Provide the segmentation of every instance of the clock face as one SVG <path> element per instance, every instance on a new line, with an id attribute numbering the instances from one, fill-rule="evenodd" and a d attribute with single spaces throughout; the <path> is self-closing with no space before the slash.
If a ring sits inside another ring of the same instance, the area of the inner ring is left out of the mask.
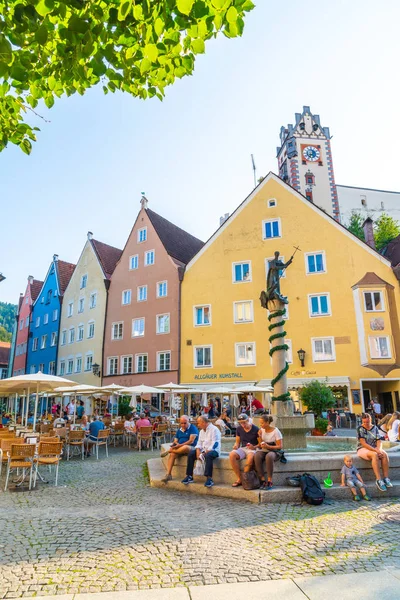
<path id="1" fill-rule="evenodd" d="M 315 162 L 319 160 L 320 156 L 320 151 L 317 147 L 313 146 L 306 146 L 303 151 L 303 155 L 304 159 L 311 162 Z"/>

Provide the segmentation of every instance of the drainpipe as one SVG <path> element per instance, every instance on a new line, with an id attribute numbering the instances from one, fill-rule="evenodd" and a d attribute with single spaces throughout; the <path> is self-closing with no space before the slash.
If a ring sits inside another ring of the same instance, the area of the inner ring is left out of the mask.
<path id="1" fill-rule="evenodd" d="M 178 384 L 180 384 L 181 377 L 180 376 L 181 352 L 181 293 L 183 277 L 184 277 L 185 267 L 178 267 L 179 284 L 178 301 Z"/>

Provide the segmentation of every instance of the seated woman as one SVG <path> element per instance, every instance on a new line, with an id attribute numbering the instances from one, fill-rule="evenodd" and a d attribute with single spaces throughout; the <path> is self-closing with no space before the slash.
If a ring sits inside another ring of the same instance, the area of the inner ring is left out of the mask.
<path id="1" fill-rule="evenodd" d="M 396 411 L 395 411 L 392 416 L 387 425 L 387 430 L 388 438 L 390 442 L 399 442 L 399 433 L 400 417 L 400 413 Z"/>
<path id="2" fill-rule="evenodd" d="M 271 489 L 273 487 L 272 480 L 274 464 L 275 461 L 279 460 L 279 454 L 276 450 L 282 450 L 282 443 L 283 437 L 279 429 L 271 425 L 274 417 L 267 415 L 260 415 L 261 427 L 259 430 L 259 444 L 254 459 L 256 471 L 260 479 L 261 483 L 260 489 L 267 490 Z M 266 463 L 267 473 L 267 481 L 265 481 L 264 466 L 264 462 Z"/>
<path id="3" fill-rule="evenodd" d="M 386 415 L 381 419 L 377 422 L 377 426 L 386 434 L 388 431 L 388 424 L 392 417 L 392 413 L 391 415 L 390 413 Z"/>
<path id="4" fill-rule="evenodd" d="M 366 413 L 362 413 L 362 425 L 357 430 L 358 445 L 357 450 L 357 455 L 363 459 L 371 462 L 376 479 L 376 485 L 379 490 L 384 492 L 393 486 L 388 476 L 389 472 L 389 459 L 385 451 L 382 450 L 382 441 L 385 435 L 377 426 L 372 424 L 371 414 Z M 381 470 L 383 475 L 381 477 Z"/>

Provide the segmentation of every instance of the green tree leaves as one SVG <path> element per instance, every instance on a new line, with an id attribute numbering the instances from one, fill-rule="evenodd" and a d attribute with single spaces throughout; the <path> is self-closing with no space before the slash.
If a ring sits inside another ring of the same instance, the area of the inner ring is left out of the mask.
<path id="1" fill-rule="evenodd" d="M 245 14 L 255 7 L 250 0 L 105 0 L 0 0 L 0 152 L 10 143 L 18 145 L 28 155 L 36 138 L 35 130 L 28 124 L 32 109 L 40 110 L 41 102 L 51 109 L 56 98 L 63 95 L 82 94 L 94 85 L 101 84 L 104 92 L 120 90 L 143 99 L 154 96 L 163 99 L 166 86 L 173 84 L 175 80 L 194 73 L 195 55 L 204 53 L 207 41 L 221 32 L 229 38 L 242 34 Z"/>

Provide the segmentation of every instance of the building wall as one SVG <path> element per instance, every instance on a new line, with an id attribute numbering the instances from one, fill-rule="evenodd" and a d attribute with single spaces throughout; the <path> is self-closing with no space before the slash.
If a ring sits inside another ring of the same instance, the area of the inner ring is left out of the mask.
<path id="1" fill-rule="evenodd" d="M 60 302 L 59 289 L 53 261 L 41 291 L 32 308 L 32 313 L 29 331 L 28 349 L 26 369 L 26 373 L 35 372 L 39 372 L 39 365 L 43 365 L 44 373 L 48 374 L 50 363 L 54 363 L 54 367 L 56 366 L 57 356 L 57 342 L 51 346 L 52 333 L 56 333 L 58 339 L 58 333 L 60 317 Z M 47 341 L 45 349 L 41 349 L 41 340 L 43 335 L 47 335 Z M 33 345 L 36 338 L 38 339 L 37 346 L 37 350 L 33 350 Z M 45 315 L 48 315 L 48 323 L 44 324 Z M 41 320 L 39 326 L 36 325 L 38 317 Z M 53 318 L 53 311 L 56 311 L 56 319 Z"/>
<path id="2" fill-rule="evenodd" d="M 28 341 L 31 307 L 32 301 L 31 297 L 30 282 L 28 281 L 27 287 L 23 297 L 17 321 L 17 327 L 15 344 L 13 362 L 13 371 L 12 375 L 18 375 L 25 374 L 26 361 L 27 357 Z"/>
<path id="3" fill-rule="evenodd" d="M 187 266 L 182 286 L 182 356 L 181 381 L 185 384 L 220 382 L 239 383 L 261 381 L 267 383 L 273 378 L 269 352 L 267 311 L 260 307 L 259 297 L 266 280 L 266 259 L 273 257 L 274 251 L 279 250 L 285 261 L 289 259 L 297 245 L 301 248 L 281 282 L 281 290 L 289 299 L 286 329 L 293 356 L 287 377 L 293 382 L 329 377 L 331 381 L 348 381 L 352 390 L 360 389 L 360 379 L 380 377 L 374 370 L 361 365 L 360 346 L 364 341 L 359 339 L 352 287 L 368 272 L 373 272 L 394 287 L 395 301 L 398 313 L 399 298 L 398 283 L 388 262 L 350 234 L 332 219 L 296 193 L 274 176 L 268 176 L 249 198 L 220 229 L 213 242 L 205 246 Z M 312 338 L 331 338 L 334 350 L 334 360 L 318 363 L 313 356 Z M 234 345 L 238 343 L 255 343 L 256 365 L 237 366 Z M 254 322 L 234 324 L 233 302 L 253 300 Z M 310 295 L 324 294 L 328 296 L 330 308 L 329 316 L 310 316 Z M 214 363 L 208 368 L 195 368 L 194 363 L 195 346 L 212 345 Z M 232 263 L 251 260 L 252 280 L 237 283 L 232 283 Z M 324 272 L 307 274 L 307 253 L 324 253 L 326 267 Z M 211 305 L 211 325 L 194 327 L 193 308 L 200 305 Z M 270 239 L 262 239 L 262 222 L 271 219 L 280 219 L 281 237 Z M 301 367 L 296 354 L 301 347 L 306 351 L 305 368 Z M 400 369 L 390 372 L 390 378 L 399 378 Z M 276 199 L 275 207 L 269 207 L 269 199 Z M 389 325 L 391 315 L 383 314 Z M 362 405 L 353 409 L 361 411 Z"/>
<path id="4" fill-rule="evenodd" d="M 91 242 L 88 239 L 73 274 L 64 294 L 62 306 L 59 342 L 57 373 L 78 383 L 83 383 L 91 385 L 100 385 L 100 378 L 93 374 L 90 362 L 88 364 L 87 358 L 92 356 L 92 364 L 96 363 L 101 366 L 105 315 L 107 296 L 105 281 L 105 276 L 93 249 Z M 92 322 L 94 326 L 94 337 L 89 337 L 89 327 Z M 95 308 L 91 308 L 91 294 L 96 294 Z M 83 326 L 83 339 L 79 341 L 79 326 Z M 68 363 L 71 359 L 73 363 L 72 373 L 68 373 Z M 84 302 L 83 311 L 79 313 L 79 303 L 82 298 Z M 73 302 L 73 315 L 69 316 L 69 304 Z M 70 332 L 73 328 L 74 332 L 74 342 L 70 343 Z M 86 287 L 82 287 L 82 278 L 87 275 Z M 66 344 L 63 343 L 64 339 L 63 332 L 66 332 Z M 78 359 L 83 359 L 79 370 L 79 363 Z M 64 371 L 61 365 L 64 364 Z"/>
<path id="5" fill-rule="evenodd" d="M 111 279 L 106 320 L 103 366 L 103 384 L 119 383 L 128 386 L 144 383 L 151 385 L 163 384 L 169 381 L 177 382 L 179 363 L 178 339 L 179 333 L 179 315 L 178 311 L 179 295 L 179 281 L 178 266 L 166 252 L 144 209 L 139 214 L 126 245 L 120 260 L 115 269 Z M 170 314 L 170 333 L 158 334 L 156 330 L 157 315 Z M 170 371 L 158 371 L 157 352 L 171 352 Z M 145 318 L 145 331 L 143 337 L 132 337 L 132 319 Z M 136 356 L 142 354 L 148 354 L 148 373 L 136 373 Z M 132 356 L 133 374 L 122 374 L 122 356 Z M 119 322 L 123 322 L 123 340 L 112 340 L 112 325 Z M 168 297 L 157 298 L 157 282 L 168 281 Z M 109 361 L 111 357 L 118 357 L 118 375 L 109 375 Z M 155 265 L 144 266 L 145 251 L 155 250 Z M 137 287 L 147 285 L 147 300 L 138 302 L 137 297 Z M 131 290 L 131 304 L 122 305 L 122 295 L 124 290 Z M 138 230 L 147 227 L 147 241 L 138 243 Z M 130 270 L 130 256 L 138 255 L 139 263 L 137 269 Z"/>
<path id="6" fill-rule="evenodd" d="M 361 188 L 342 185 L 337 185 L 338 200 L 340 209 L 341 221 L 346 224 L 350 219 L 352 211 L 360 213 L 364 219 L 369 216 L 375 221 L 383 212 L 387 213 L 395 219 L 400 221 L 400 192 L 394 192 L 365 188 Z"/>

